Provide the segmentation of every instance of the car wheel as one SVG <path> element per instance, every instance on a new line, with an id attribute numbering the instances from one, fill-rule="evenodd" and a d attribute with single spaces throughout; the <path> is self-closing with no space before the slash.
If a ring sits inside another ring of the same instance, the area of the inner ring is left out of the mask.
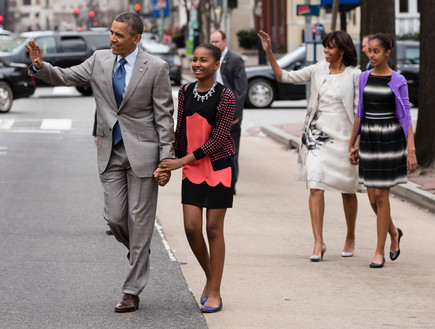
<path id="1" fill-rule="evenodd" d="M 78 91 L 84 96 L 91 96 L 93 93 L 92 89 L 90 85 L 83 85 L 81 86 L 77 86 L 76 89 Z"/>
<path id="2" fill-rule="evenodd" d="M 13 95 L 12 91 L 10 87 L 7 83 L 3 82 L 0 82 L 0 113 L 4 113 L 9 112 L 12 106 L 13 102 Z"/>
<path id="3" fill-rule="evenodd" d="M 249 108 L 264 108 L 269 107 L 274 100 L 275 96 L 275 91 L 273 85 L 269 81 L 262 79 L 256 79 L 250 82 L 249 82 L 247 98 L 246 99 L 246 106 Z"/>

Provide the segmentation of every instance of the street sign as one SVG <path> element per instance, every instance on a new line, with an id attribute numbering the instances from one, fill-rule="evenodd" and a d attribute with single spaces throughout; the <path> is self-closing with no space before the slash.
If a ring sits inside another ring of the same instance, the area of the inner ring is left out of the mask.
<path id="1" fill-rule="evenodd" d="M 167 4 L 166 0 L 157 0 L 157 8 L 161 10 L 164 10 L 167 6 Z"/>
<path id="2" fill-rule="evenodd" d="M 319 16 L 320 14 L 320 5 L 297 5 L 297 16 Z"/>
<path id="3" fill-rule="evenodd" d="M 160 17 L 160 11 L 163 10 L 163 16 L 166 17 L 170 16 L 170 12 L 169 8 L 170 8 L 169 4 L 169 0 L 153 0 L 153 16 L 156 17 Z"/>

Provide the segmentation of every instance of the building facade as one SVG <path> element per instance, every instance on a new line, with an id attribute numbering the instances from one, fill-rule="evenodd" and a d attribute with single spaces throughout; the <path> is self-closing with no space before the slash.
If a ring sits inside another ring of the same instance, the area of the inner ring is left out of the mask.
<path id="1" fill-rule="evenodd" d="M 4 15 L 3 27 L 13 32 L 18 33 L 35 30 L 75 30 L 79 28 L 88 29 L 91 27 L 108 27 L 116 15 L 129 9 L 129 0 L 112 1 L 108 0 L 7 0 L 7 11 Z"/>

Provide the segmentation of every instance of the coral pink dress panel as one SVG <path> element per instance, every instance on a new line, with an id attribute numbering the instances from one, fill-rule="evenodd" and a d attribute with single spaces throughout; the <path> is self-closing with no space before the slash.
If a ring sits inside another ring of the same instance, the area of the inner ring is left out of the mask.
<path id="1" fill-rule="evenodd" d="M 227 187 L 231 187 L 231 167 L 216 171 L 214 171 L 209 157 L 208 156 L 204 158 L 193 162 L 183 167 L 183 179 L 187 177 L 193 184 L 200 184 L 205 182 L 212 187 L 216 186 L 220 183 Z M 198 113 L 194 113 L 193 115 L 186 117 L 187 139 L 188 141 L 187 152 L 191 153 L 204 144 L 209 138 L 212 128 L 208 121 Z"/>

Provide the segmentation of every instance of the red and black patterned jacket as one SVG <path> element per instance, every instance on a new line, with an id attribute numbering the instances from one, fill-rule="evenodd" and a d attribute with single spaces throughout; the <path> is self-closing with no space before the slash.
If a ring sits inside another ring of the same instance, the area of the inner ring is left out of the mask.
<path id="1" fill-rule="evenodd" d="M 213 170 L 217 171 L 233 165 L 235 152 L 234 143 L 230 135 L 230 130 L 234 114 L 235 104 L 235 97 L 232 91 L 224 87 L 218 107 L 217 116 L 215 123 L 212 128 L 209 139 L 200 147 L 193 152 L 197 161 L 209 155 L 212 164 Z M 179 91 L 178 100 L 178 109 L 174 148 L 176 156 L 180 158 L 187 154 L 186 120 L 184 113 L 185 86 L 182 86 Z"/>

